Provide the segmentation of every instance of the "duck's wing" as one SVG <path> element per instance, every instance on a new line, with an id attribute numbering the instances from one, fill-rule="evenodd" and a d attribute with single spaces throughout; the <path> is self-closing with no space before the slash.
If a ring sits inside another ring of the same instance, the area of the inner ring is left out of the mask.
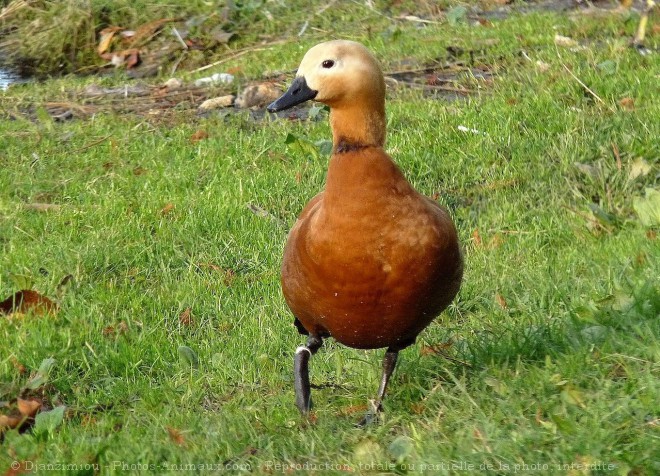
<path id="1" fill-rule="evenodd" d="M 312 212 L 316 206 L 323 198 L 324 192 L 322 191 L 310 200 L 303 209 L 298 217 L 298 220 L 305 220 Z"/>

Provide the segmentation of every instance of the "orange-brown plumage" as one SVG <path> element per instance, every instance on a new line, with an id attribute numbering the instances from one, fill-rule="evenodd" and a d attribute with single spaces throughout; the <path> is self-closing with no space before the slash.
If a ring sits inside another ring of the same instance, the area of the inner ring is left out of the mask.
<path id="1" fill-rule="evenodd" d="M 463 267 L 456 229 L 446 210 L 413 189 L 398 167 L 383 149 L 385 138 L 384 79 L 378 63 L 363 45 L 347 41 L 332 41 L 315 46 L 304 57 L 295 80 L 288 92 L 269 107 L 273 112 L 313 98 L 331 106 L 330 121 L 333 134 L 333 153 L 330 160 L 325 189 L 307 204 L 289 234 L 282 263 L 282 287 L 286 301 L 300 325 L 299 329 L 310 334 L 310 342 L 296 353 L 296 390 L 300 409 L 304 413 L 310 408 L 306 359 L 321 345 L 322 338 L 330 336 L 350 347 L 366 349 L 388 347 L 379 397 L 383 397 L 387 381 L 396 361 L 396 352 L 412 343 L 420 332 L 452 301 L 460 287 Z"/>
<path id="2" fill-rule="evenodd" d="M 282 266 L 282 285 L 287 304 L 307 331 L 320 336 L 331 336 L 343 344 L 357 348 L 403 347 L 412 342 L 419 332 L 450 303 L 459 288 L 461 276 L 461 260 L 455 228 L 446 212 L 436 204 L 418 193 L 410 186 L 398 168 L 381 148 L 370 147 L 332 155 L 329 167 L 326 188 L 303 212 L 289 234 Z"/>

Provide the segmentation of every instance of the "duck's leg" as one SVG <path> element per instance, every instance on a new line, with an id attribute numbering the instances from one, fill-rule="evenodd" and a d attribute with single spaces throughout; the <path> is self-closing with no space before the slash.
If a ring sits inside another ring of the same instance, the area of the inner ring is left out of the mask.
<path id="1" fill-rule="evenodd" d="M 399 351 L 388 348 L 384 356 L 382 367 L 383 371 L 378 391 L 377 398 L 361 422 L 360 420 L 359 426 L 364 426 L 375 421 L 382 410 L 382 404 L 390 378 L 396 366 Z"/>
<path id="2" fill-rule="evenodd" d="M 311 407 L 311 395 L 309 375 L 309 358 L 321 347 L 323 342 L 321 338 L 310 334 L 306 345 L 297 348 L 294 359 L 294 384 L 296 399 L 296 405 L 303 416 L 307 415 Z"/>
<path id="3" fill-rule="evenodd" d="M 633 44 L 642 54 L 648 54 L 650 51 L 645 48 L 643 44 L 645 38 L 645 34 L 649 16 L 656 4 L 654 0 L 646 0 L 646 7 L 642 13 L 636 34 L 634 39 Z"/>

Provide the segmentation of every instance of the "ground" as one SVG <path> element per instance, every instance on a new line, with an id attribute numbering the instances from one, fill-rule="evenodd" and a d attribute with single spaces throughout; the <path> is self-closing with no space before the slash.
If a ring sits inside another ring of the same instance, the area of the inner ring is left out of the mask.
<path id="1" fill-rule="evenodd" d="M 169 74 L 134 81 L 122 69 L 105 76 L 68 77 L 12 87 L 0 94 L 0 301 L 0 400 L 3 430 L 0 470 L 95 473 L 213 471 L 279 473 L 360 474 L 658 474 L 660 293 L 658 286 L 660 119 L 658 35 L 651 30 L 646 44 L 654 53 L 644 56 L 629 45 L 639 16 L 606 8 L 544 9 L 471 18 L 456 1 L 418 12 L 331 2 L 292 19 L 279 35 L 208 61 L 228 60 L 202 72 L 178 71 L 187 99 L 162 86 Z M 283 88 L 308 47 L 337 35 L 362 42 L 376 53 L 388 77 L 388 150 L 417 189 L 451 209 L 467 258 L 465 280 L 456 302 L 403 353 L 390 385 L 382 423 L 365 428 L 355 427 L 377 389 L 382 351 L 356 351 L 328 342 L 310 362 L 315 408 L 310 422 L 303 421 L 293 403 L 292 362 L 294 349 L 302 342 L 279 289 L 279 266 L 286 233 L 305 203 L 323 187 L 329 134 L 325 109 L 304 110 L 288 121 L 265 115 L 261 108 L 198 111 L 201 100 L 263 82 Z M 235 74 L 235 83 L 209 88 L 191 86 L 197 78 L 223 72 Z M 100 97 L 89 96 L 90 87 L 107 89 Z M 124 87 L 124 97 L 107 91 Z"/>

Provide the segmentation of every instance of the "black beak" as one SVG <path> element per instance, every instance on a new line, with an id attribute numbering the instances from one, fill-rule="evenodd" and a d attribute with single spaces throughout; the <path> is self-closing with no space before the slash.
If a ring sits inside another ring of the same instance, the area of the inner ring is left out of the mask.
<path id="1" fill-rule="evenodd" d="M 288 90 L 279 98 L 267 106 L 267 111 L 271 113 L 281 111 L 315 98 L 318 92 L 309 88 L 304 77 L 302 76 L 298 76 L 294 80 Z"/>

